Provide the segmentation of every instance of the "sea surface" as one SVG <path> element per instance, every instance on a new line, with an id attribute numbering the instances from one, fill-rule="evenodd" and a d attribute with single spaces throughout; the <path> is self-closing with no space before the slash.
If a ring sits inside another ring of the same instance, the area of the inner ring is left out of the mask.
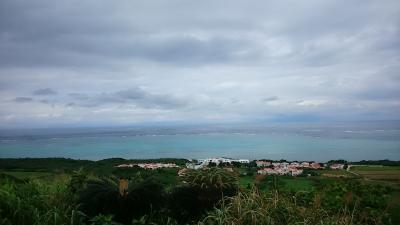
<path id="1" fill-rule="evenodd" d="M 362 122 L 358 123 L 310 123 L 247 125 L 169 126 L 158 126 L 124 127 L 41 129 L 0 130 L 0 158 L 39 157 L 61 157 L 97 160 L 106 158 L 117 157 L 130 159 L 137 158 L 165 158 L 169 157 L 195 159 L 210 157 L 224 157 L 254 159 L 277 159 L 326 161 L 332 159 L 344 159 L 354 161 L 383 159 L 400 160 L 400 123 L 390 122 Z"/>

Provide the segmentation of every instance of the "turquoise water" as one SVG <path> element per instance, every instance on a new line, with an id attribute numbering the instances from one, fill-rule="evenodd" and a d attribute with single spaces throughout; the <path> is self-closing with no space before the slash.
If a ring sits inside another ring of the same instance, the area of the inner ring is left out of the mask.
<path id="1" fill-rule="evenodd" d="M 149 131 L 142 133 L 140 129 L 132 130 L 123 130 L 113 129 L 106 132 L 93 131 L 81 133 L 77 132 L 54 134 L 47 132 L 36 135 L 17 134 L 7 135 L 3 132 L 0 141 L 0 157 L 66 157 L 80 159 L 100 159 L 113 157 L 132 158 L 163 158 L 167 157 L 188 158 L 201 158 L 217 156 L 223 156 L 237 158 L 259 159 L 263 158 L 297 160 L 314 160 L 323 161 L 342 158 L 348 160 L 383 159 L 400 160 L 400 138 L 398 138 L 398 130 L 390 130 L 389 134 L 377 129 L 354 131 L 340 128 L 334 132 L 326 132 L 326 128 L 322 129 L 312 129 L 301 127 L 301 129 L 290 129 L 286 128 L 276 129 L 271 132 L 263 132 L 264 129 L 247 129 L 240 133 L 230 128 L 213 132 L 202 132 L 189 130 L 155 132 Z"/>

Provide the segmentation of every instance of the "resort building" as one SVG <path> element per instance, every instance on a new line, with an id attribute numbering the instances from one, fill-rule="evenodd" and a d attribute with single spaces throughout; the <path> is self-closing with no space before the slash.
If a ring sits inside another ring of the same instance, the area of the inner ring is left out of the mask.
<path id="1" fill-rule="evenodd" d="M 292 167 L 301 167 L 300 163 L 296 162 L 291 162 L 290 165 Z"/>
<path id="2" fill-rule="evenodd" d="M 267 161 L 258 161 L 260 160 L 256 161 L 257 168 L 258 167 L 266 167 L 271 165 L 271 162 Z"/>
<path id="3" fill-rule="evenodd" d="M 311 168 L 316 169 L 322 169 L 323 168 L 320 163 L 314 162 L 315 163 L 311 163 L 310 166 Z"/>
<path id="4" fill-rule="evenodd" d="M 330 168 L 333 169 L 344 169 L 344 164 L 334 164 L 330 165 Z"/>
<path id="5" fill-rule="evenodd" d="M 257 166 L 260 167 L 266 167 L 268 168 L 264 168 L 257 171 L 258 174 L 269 175 L 275 174 L 280 175 L 288 175 L 297 176 L 303 173 L 303 169 L 300 168 L 322 169 L 324 168 L 321 163 L 315 162 L 311 163 L 307 162 L 278 162 L 260 161 L 256 161 Z"/>

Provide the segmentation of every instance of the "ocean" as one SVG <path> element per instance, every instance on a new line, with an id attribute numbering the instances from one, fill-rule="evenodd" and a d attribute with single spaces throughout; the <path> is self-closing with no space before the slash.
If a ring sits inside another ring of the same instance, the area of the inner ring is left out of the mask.
<path id="1" fill-rule="evenodd" d="M 130 159 L 161 158 L 182 158 L 195 159 L 211 157 L 225 157 L 251 159 L 274 159 L 326 161 L 333 159 L 345 159 L 350 161 L 388 159 L 393 160 L 400 160 L 400 124 L 391 122 L 361 122 L 357 123 L 302 123 L 255 125 L 238 125 L 166 126 L 114 127 L 92 128 L 32 129 L 0 130 L 0 158 L 41 157 L 64 157 L 68 158 L 97 160 L 106 158 L 117 157 Z"/>

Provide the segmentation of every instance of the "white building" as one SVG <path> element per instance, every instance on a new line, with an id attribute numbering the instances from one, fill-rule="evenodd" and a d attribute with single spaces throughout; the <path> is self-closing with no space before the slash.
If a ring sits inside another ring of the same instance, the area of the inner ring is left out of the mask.
<path id="1" fill-rule="evenodd" d="M 271 165 L 271 162 L 267 161 L 256 161 L 257 168 L 258 167 L 266 167 Z"/>
<path id="2" fill-rule="evenodd" d="M 233 159 L 221 157 L 219 158 L 215 158 L 199 159 L 198 162 L 204 164 L 208 165 L 210 163 L 214 163 L 218 165 L 221 163 L 229 163 L 236 162 L 245 164 L 250 162 L 250 160 L 246 159 Z"/>
<path id="3" fill-rule="evenodd" d="M 236 161 L 243 164 L 247 164 L 250 163 L 250 160 L 246 159 L 239 159 Z"/>
<path id="4" fill-rule="evenodd" d="M 264 168 L 260 170 L 257 171 L 258 174 L 265 175 L 286 175 L 297 176 L 301 174 L 302 174 L 303 170 L 299 169 L 294 169 L 296 168 L 290 169 L 289 169 L 281 167 L 277 167 L 275 168 Z"/>
<path id="5" fill-rule="evenodd" d="M 297 170 L 291 170 L 292 177 L 293 176 L 297 176 L 302 174 L 303 172 L 303 170 L 299 169 L 300 170 L 295 169 Z"/>
<path id="6" fill-rule="evenodd" d="M 250 162 L 250 160 L 246 159 L 233 159 L 221 157 L 217 158 L 215 158 L 199 159 L 196 161 L 198 162 L 197 164 L 191 163 L 186 164 L 186 167 L 192 169 L 200 169 L 210 164 L 210 163 L 214 163 L 217 165 L 219 165 L 221 163 L 229 163 L 236 162 L 245 164 Z"/>
<path id="7" fill-rule="evenodd" d="M 306 167 L 306 168 L 310 167 L 310 164 L 307 162 L 302 162 L 301 165 L 301 167 Z"/>
<path id="8" fill-rule="evenodd" d="M 344 169 L 344 164 L 333 164 L 329 167 L 332 169 Z"/>
<path id="9" fill-rule="evenodd" d="M 124 168 L 131 168 L 136 166 L 145 169 L 149 169 L 153 170 L 163 168 L 174 168 L 179 167 L 174 163 L 137 163 L 133 164 L 122 164 L 115 167 Z"/>
<path id="10" fill-rule="evenodd" d="M 189 169 L 197 169 L 195 170 L 200 169 L 201 169 L 205 166 L 201 163 L 199 164 L 191 163 L 186 163 L 186 167 Z"/>
<path id="11" fill-rule="evenodd" d="M 289 164 L 291 165 L 289 166 L 294 167 L 300 167 L 300 163 L 296 162 L 293 162 Z"/>

